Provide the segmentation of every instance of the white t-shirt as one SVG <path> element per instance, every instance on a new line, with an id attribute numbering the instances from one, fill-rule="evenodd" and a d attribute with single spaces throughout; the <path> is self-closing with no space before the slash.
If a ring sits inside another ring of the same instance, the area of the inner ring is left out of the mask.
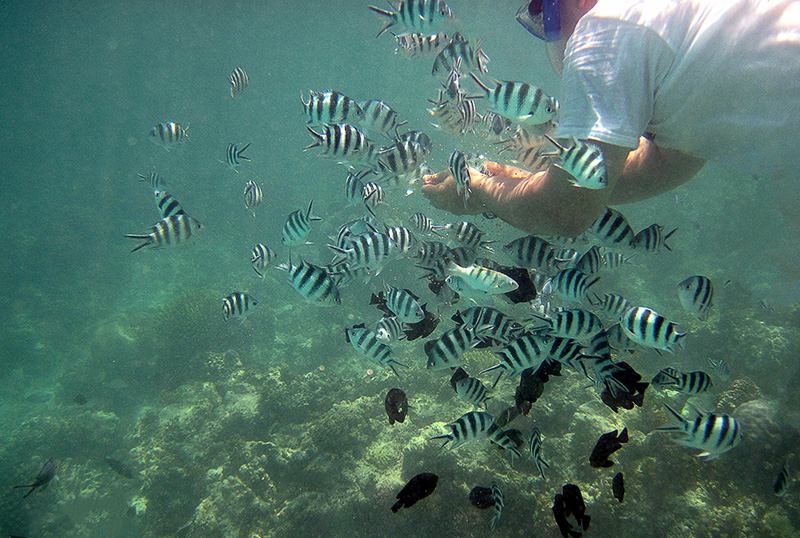
<path id="1" fill-rule="evenodd" d="M 640 136 L 649 132 L 658 146 L 677 149 L 700 158 L 716 161 L 727 167 L 761 175 L 791 173 L 800 178 L 800 0 L 599 0 L 596 6 L 580 20 L 567 45 L 560 103 L 558 136 L 594 139 L 634 149 Z"/>

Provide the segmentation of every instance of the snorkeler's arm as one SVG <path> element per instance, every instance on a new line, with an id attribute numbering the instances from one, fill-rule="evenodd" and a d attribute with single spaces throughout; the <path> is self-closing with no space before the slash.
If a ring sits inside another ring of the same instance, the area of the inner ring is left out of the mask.
<path id="1" fill-rule="evenodd" d="M 706 161 L 673 149 L 660 148 L 653 142 L 642 137 L 637 148 L 629 153 L 613 191 L 609 196 L 609 205 L 622 204 L 644 200 L 671 190 L 685 183 L 693 178 L 703 166 Z M 613 148 L 623 149 L 608 144 L 598 143 L 605 153 Z"/>

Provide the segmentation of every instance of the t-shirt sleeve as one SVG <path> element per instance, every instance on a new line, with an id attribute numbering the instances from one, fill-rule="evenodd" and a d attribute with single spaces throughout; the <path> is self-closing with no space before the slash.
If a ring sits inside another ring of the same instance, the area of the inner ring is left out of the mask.
<path id="1" fill-rule="evenodd" d="M 637 24 L 610 18 L 585 16 L 580 21 L 568 43 L 562 80 L 557 137 L 591 138 L 623 147 L 636 148 L 653 115 L 653 108 L 659 81 L 659 73 L 665 72 L 673 55 L 666 43 L 653 31 Z"/>

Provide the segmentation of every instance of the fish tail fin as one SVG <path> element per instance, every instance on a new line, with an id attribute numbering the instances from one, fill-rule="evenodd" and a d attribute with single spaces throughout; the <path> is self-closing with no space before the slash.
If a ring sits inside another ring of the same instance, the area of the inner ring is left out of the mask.
<path id="1" fill-rule="evenodd" d="M 306 126 L 311 135 L 315 137 L 315 141 L 311 144 L 305 147 L 302 151 L 306 151 L 312 148 L 322 145 L 322 141 L 324 140 L 324 135 L 315 131 L 310 127 Z"/>
<path id="2" fill-rule="evenodd" d="M 252 144 L 248 142 L 245 146 L 238 150 L 237 150 L 236 154 L 237 158 L 238 158 L 246 160 L 250 160 L 249 158 L 241 154 Z"/>
<path id="3" fill-rule="evenodd" d="M 145 240 L 145 242 L 136 247 L 130 251 L 131 253 L 136 251 L 149 245 L 150 243 L 149 239 L 150 237 L 149 235 L 133 234 L 126 234 L 125 237 L 128 238 L 141 240 Z"/>

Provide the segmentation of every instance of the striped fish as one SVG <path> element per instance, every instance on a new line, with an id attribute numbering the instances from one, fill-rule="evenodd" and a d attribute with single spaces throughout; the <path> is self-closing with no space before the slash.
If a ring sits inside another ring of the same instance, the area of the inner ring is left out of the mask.
<path id="1" fill-rule="evenodd" d="M 577 361 L 584 359 L 583 349 L 581 345 L 573 339 L 560 337 L 554 337 L 550 339 L 550 349 L 548 355 L 549 359 L 554 360 L 564 365 L 577 370 Z"/>
<path id="2" fill-rule="evenodd" d="M 309 101 L 306 102 L 301 94 L 301 100 L 307 120 L 308 125 L 320 125 L 350 123 L 356 123 L 364 119 L 364 113 L 356 101 L 336 91 L 319 92 L 310 90 Z"/>
<path id="3" fill-rule="evenodd" d="M 494 530 L 496 525 L 500 518 L 504 507 L 504 497 L 497 484 L 493 483 L 491 487 L 493 503 L 493 515 L 489 523 L 490 530 Z"/>
<path id="4" fill-rule="evenodd" d="M 156 144 L 161 146 L 168 151 L 184 142 L 188 139 L 188 126 L 184 129 L 180 124 L 173 122 L 161 123 L 154 126 L 150 132 L 149 136 L 150 140 Z"/>
<path id="5" fill-rule="evenodd" d="M 678 230 L 676 228 L 667 233 L 664 233 L 664 227 L 658 224 L 653 224 L 636 234 L 631 245 L 636 249 L 655 253 L 664 249 L 671 251 L 671 247 L 667 244 L 667 240 Z"/>
<path id="6" fill-rule="evenodd" d="M 384 284 L 386 303 L 387 308 L 393 312 L 400 322 L 412 324 L 424 320 L 425 314 L 416 297 L 407 290 L 394 287 L 388 284 Z"/>
<path id="7" fill-rule="evenodd" d="M 503 136 L 511 126 L 511 121 L 492 111 L 488 111 L 480 117 L 480 124 L 482 129 L 490 138 L 490 140 L 501 140 Z"/>
<path id="8" fill-rule="evenodd" d="M 632 307 L 623 314 L 620 324 L 624 332 L 632 341 L 644 346 L 673 353 L 681 347 L 681 342 L 687 333 L 679 333 L 676 329 L 676 325 L 649 308 L 641 307 Z"/>
<path id="9" fill-rule="evenodd" d="M 446 226 L 455 232 L 456 239 L 466 247 L 471 249 L 484 248 L 490 252 L 494 252 L 488 245 L 496 241 L 483 240 L 485 233 L 474 224 L 467 221 L 460 221 Z"/>
<path id="10" fill-rule="evenodd" d="M 417 259 L 417 266 L 426 269 L 438 268 L 440 263 L 450 249 L 443 243 L 435 241 L 423 241 L 421 246 L 414 257 Z"/>
<path id="11" fill-rule="evenodd" d="M 158 173 L 152 172 L 146 175 L 138 174 L 139 181 L 148 183 L 154 191 L 159 189 L 160 186 L 164 184 L 163 180 L 161 178 Z"/>
<path id="12" fill-rule="evenodd" d="M 495 81 L 494 88 L 490 88 L 481 81 L 474 73 L 470 73 L 471 77 L 483 90 L 492 110 L 499 115 L 519 124 L 528 125 L 538 125 L 550 121 L 555 115 L 557 108 L 555 100 L 540 89 L 524 82 L 502 81 Z"/>
<path id="13" fill-rule="evenodd" d="M 791 482 L 789 474 L 788 461 L 784 463 L 784 464 L 779 472 L 777 477 L 773 485 L 773 491 L 775 495 L 779 497 L 783 497 L 786 493 L 788 489 Z"/>
<path id="14" fill-rule="evenodd" d="M 709 390 L 712 386 L 712 381 L 709 375 L 702 371 L 697 371 L 685 373 L 679 371 L 673 368 L 669 367 L 660 370 L 652 380 L 651 383 L 655 388 L 673 390 L 685 394 L 695 395 L 703 393 Z"/>
<path id="15" fill-rule="evenodd" d="M 179 202 L 170 194 L 166 191 L 162 190 L 154 190 L 154 198 L 160 214 L 162 218 L 165 218 L 180 214 L 186 214 Z"/>
<path id="16" fill-rule="evenodd" d="M 300 295 L 310 302 L 324 305 L 341 304 L 341 300 L 338 286 L 331 276 L 322 268 L 301 260 L 300 265 L 295 265 L 290 261 L 286 264 L 282 264 L 277 267 L 288 272 L 288 282 Z"/>
<path id="17" fill-rule="evenodd" d="M 608 175 L 601 149 L 594 144 L 577 140 L 571 136 L 572 145 L 568 147 L 561 145 L 548 135 L 544 135 L 557 149 L 557 155 L 560 161 L 554 165 L 566 172 L 574 179 L 569 180 L 576 186 L 589 189 L 602 189 L 608 185 Z"/>
<path id="18" fill-rule="evenodd" d="M 135 239 L 143 240 L 143 243 L 131 250 L 132 253 L 145 247 L 156 249 L 174 246 L 181 244 L 185 244 L 195 239 L 199 232 L 203 227 L 200 222 L 186 214 L 182 213 L 173 215 L 163 219 L 156 223 L 148 234 L 126 234 L 125 237 Z"/>
<path id="19" fill-rule="evenodd" d="M 686 311 L 702 320 L 707 320 L 713 306 L 714 286 L 708 277 L 696 275 L 688 278 L 678 284 L 678 297 L 683 307 Z"/>
<path id="20" fill-rule="evenodd" d="M 388 22 L 378 33 L 377 38 L 393 26 L 401 26 L 408 32 L 428 32 L 438 30 L 445 21 L 453 18 L 453 14 L 449 6 L 442 0 L 401 0 L 396 11 L 389 11 L 373 6 L 368 6 L 369 9 L 388 18 Z"/>
<path id="21" fill-rule="evenodd" d="M 632 247 L 635 235 L 626 218 L 618 211 L 611 208 L 607 207 L 605 213 L 594 222 L 586 232 L 589 235 L 598 243 L 602 246 L 615 247 Z"/>
<path id="22" fill-rule="evenodd" d="M 366 232 L 347 239 L 343 248 L 332 245 L 327 245 L 343 258 L 333 264 L 346 263 L 350 269 L 374 269 L 378 274 L 382 268 L 397 252 L 396 246 L 386 233 L 375 232 Z"/>
<path id="23" fill-rule="evenodd" d="M 600 319 L 595 315 L 587 310 L 579 309 L 572 309 L 558 312 L 553 318 L 548 318 L 535 314 L 531 314 L 536 318 L 542 320 L 546 323 L 547 335 L 557 337 L 569 338 L 577 340 L 585 340 L 590 338 L 598 332 L 603 330 L 603 325 Z"/>
<path id="24" fill-rule="evenodd" d="M 346 329 L 347 338 L 355 350 L 378 365 L 390 368 L 395 375 L 400 377 L 394 366 L 408 367 L 394 359 L 392 348 L 380 341 L 375 332 L 365 327 L 352 326 Z"/>
<path id="25" fill-rule="evenodd" d="M 402 339 L 406 336 L 404 332 L 405 328 L 404 324 L 398 320 L 396 316 L 385 316 L 376 323 L 374 331 L 378 339 L 382 342 L 388 344 L 394 341 Z"/>
<path id="26" fill-rule="evenodd" d="M 482 371 L 478 375 L 501 369 L 491 388 L 496 386 L 503 373 L 507 373 L 511 377 L 519 375 L 525 370 L 531 368 L 535 370 L 548 358 L 552 347 L 552 338 L 532 333 L 527 333 L 520 336 L 497 353 L 502 362 Z"/>
<path id="27" fill-rule="evenodd" d="M 397 137 L 398 142 L 414 142 L 419 144 L 429 155 L 433 148 L 432 141 L 428 135 L 421 131 L 409 131 Z"/>
<path id="28" fill-rule="evenodd" d="M 678 423 L 679 425 L 659 427 L 654 431 L 681 431 L 686 435 L 677 442 L 684 446 L 698 449 L 702 451 L 697 457 L 705 457 L 709 460 L 713 459 L 735 447 L 742 439 L 743 431 L 738 422 L 732 417 L 726 414 L 708 413 L 702 412 L 692 407 L 694 418 L 689 420 L 665 404 L 666 409 Z"/>
<path id="29" fill-rule="evenodd" d="M 370 173 L 369 170 L 364 170 L 358 173 L 349 172 L 345 181 L 345 196 L 349 206 L 358 203 L 363 203 L 364 198 L 363 197 L 364 185 L 362 180 L 366 175 Z"/>
<path id="30" fill-rule="evenodd" d="M 482 40 L 478 39 L 473 47 L 468 41 L 453 42 L 449 43 L 435 58 L 432 70 L 433 75 L 440 73 L 450 73 L 460 57 L 461 60 L 461 68 L 466 72 L 476 71 L 483 73 L 488 71 L 487 64 L 489 63 L 489 59 L 482 49 Z"/>
<path id="31" fill-rule="evenodd" d="M 538 428 L 534 426 L 531 432 L 529 443 L 530 456 L 534 461 L 542 479 L 545 479 L 545 476 L 543 467 L 550 468 L 549 464 L 543 459 L 542 453 L 542 444 L 543 438 Z"/>
<path id="32" fill-rule="evenodd" d="M 324 124 L 320 133 L 315 131 L 310 127 L 306 127 L 315 140 L 303 150 L 305 151 L 318 146 L 322 148 L 321 156 L 335 158 L 343 162 L 351 162 L 358 163 L 368 158 L 373 153 L 373 147 L 361 131 L 349 124 L 344 123 L 340 124 Z"/>
<path id="33" fill-rule="evenodd" d="M 282 244 L 289 246 L 293 246 L 303 244 L 309 244 L 306 239 L 310 232 L 312 221 L 320 221 L 323 219 L 311 215 L 313 200 L 311 200 L 305 213 L 301 210 L 296 210 L 289 215 L 285 224 L 282 230 Z"/>
<path id="34" fill-rule="evenodd" d="M 521 457 L 519 449 L 524 442 L 521 437 L 521 433 L 517 429 L 504 430 L 495 423 L 489 429 L 487 436 L 492 444 L 511 453 L 512 464 L 517 459 Z"/>
<path id="35" fill-rule="evenodd" d="M 241 163 L 241 161 L 249 161 L 250 159 L 242 153 L 250 146 L 250 142 L 244 146 L 240 148 L 236 145 L 231 143 L 228 146 L 226 153 L 226 162 L 230 167 L 236 171 L 236 167 L 238 167 Z"/>
<path id="36" fill-rule="evenodd" d="M 255 211 L 258 206 L 263 202 L 263 192 L 260 186 L 252 180 L 249 179 L 244 190 L 244 196 L 245 208 L 252 212 L 254 217 L 256 216 Z"/>
<path id="37" fill-rule="evenodd" d="M 628 337 L 623 330 L 620 323 L 616 323 L 606 329 L 606 334 L 610 347 L 619 351 L 635 351 L 639 349 L 639 345 Z"/>
<path id="38" fill-rule="evenodd" d="M 263 244 L 259 243 L 252 249 L 251 263 L 254 270 L 259 277 L 264 278 L 264 272 L 269 267 L 276 256 L 275 252 L 269 247 Z"/>
<path id="39" fill-rule="evenodd" d="M 242 292 L 234 292 L 223 299 L 223 319 L 226 324 L 230 318 L 240 318 L 240 323 L 244 323 L 251 309 L 255 307 L 260 303 L 247 294 Z"/>
<path id="40" fill-rule="evenodd" d="M 618 252 L 605 252 L 602 257 L 602 269 L 614 270 L 618 269 L 625 264 L 629 263 L 633 256 L 626 256 L 622 253 Z"/>
<path id="41" fill-rule="evenodd" d="M 555 253 L 551 244 L 547 241 L 537 236 L 530 235 L 512 241 L 504 246 L 503 250 L 510 259 L 516 264 L 524 268 L 541 270 L 546 272 L 552 269 L 555 265 Z"/>
<path id="42" fill-rule="evenodd" d="M 409 218 L 409 222 L 412 226 L 413 230 L 421 234 L 432 234 L 441 237 L 441 234 L 436 230 L 442 229 L 446 229 L 448 225 L 434 225 L 432 220 L 423 213 L 421 212 L 416 212 Z"/>
<path id="43" fill-rule="evenodd" d="M 556 274 L 552 281 L 553 290 L 555 294 L 563 300 L 577 302 L 579 303 L 583 301 L 589 288 L 595 284 L 599 279 L 599 277 L 591 277 L 576 269 L 566 269 Z"/>
<path id="44" fill-rule="evenodd" d="M 729 368 L 725 360 L 723 359 L 716 360 L 708 359 L 709 366 L 715 375 L 722 380 L 727 381 L 730 377 L 730 373 Z"/>
<path id="45" fill-rule="evenodd" d="M 401 226 L 386 227 L 386 233 L 394 244 L 397 250 L 400 255 L 409 255 L 417 248 L 417 240 L 409 229 Z"/>
<path id="46" fill-rule="evenodd" d="M 592 246 L 589 250 L 582 255 L 577 261 L 574 267 L 585 274 L 589 275 L 599 272 L 603 261 L 600 251 L 599 246 Z"/>
<path id="47" fill-rule="evenodd" d="M 364 184 L 362 190 L 362 196 L 363 202 L 370 214 L 375 215 L 374 211 L 377 206 L 385 200 L 385 192 L 381 186 L 374 182 L 369 182 Z"/>
<path id="48" fill-rule="evenodd" d="M 522 330 L 522 326 L 500 310 L 492 307 L 483 306 L 469 308 L 452 316 L 452 320 L 459 324 L 462 324 L 474 328 L 485 325 L 489 325 L 490 329 L 481 335 L 484 341 L 491 339 L 507 345 L 515 339 L 518 333 Z"/>
<path id="49" fill-rule="evenodd" d="M 455 41 L 462 41 L 463 39 L 457 31 L 451 38 L 446 33 L 437 33 L 429 35 L 418 33 L 409 33 L 394 36 L 397 42 L 398 47 L 394 51 L 396 54 L 402 52 L 403 56 L 407 58 L 415 58 L 438 55 L 444 47 Z"/>
<path id="50" fill-rule="evenodd" d="M 387 138 L 396 139 L 398 135 L 397 131 L 400 126 L 407 124 L 407 121 L 399 122 L 397 112 L 393 110 L 390 106 L 383 101 L 373 99 L 360 102 L 358 103 L 364 113 L 364 117 L 360 123 L 360 127 L 365 130 L 376 133 Z"/>
<path id="51" fill-rule="evenodd" d="M 467 351 L 473 348 L 480 343 L 482 335 L 491 327 L 487 326 L 482 326 L 476 329 L 469 327 L 461 326 L 445 332 L 442 336 L 431 345 L 428 353 L 427 370 L 439 370 L 458 367 L 463 364 L 462 355 Z"/>
<path id="52" fill-rule="evenodd" d="M 455 383 L 455 390 L 461 400 L 469 404 L 476 406 L 485 405 L 487 400 L 492 398 L 488 394 L 487 390 L 483 384 L 479 379 L 471 377 L 467 377 L 459 380 Z"/>
<path id="53" fill-rule="evenodd" d="M 491 294 L 504 294 L 516 290 L 520 285 L 510 277 L 502 273 L 476 265 L 463 267 L 451 261 L 447 266 L 445 270 L 448 279 L 452 280 L 456 278 L 460 279 L 465 285 L 473 290 Z"/>
<path id="54" fill-rule="evenodd" d="M 616 398 L 618 393 L 629 393 L 628 388 L 616 376 L 616 374 L 621 374 L 624 370 L 613 362 L 611 358 L 611 348 L 606 331 L 602 330 L 592 338 L 587 355 L 583 357 L 582 364 L 585 368 L 585 361 L 592 361 L 592 367 L 594 375 L 594 386 L 599 395 L 607 389 L 613 398 Z"/>
<path id="55" fill-rule="evenodd" d="M 471 193 L 470 186 L 471 180 L 466 156 L 462 152 L 455 150 L 450 155 L 448 164 L 450 172 L 456 183 L 457 193 L 462 196 L 465 209 L 467 206 L 468 200 Z"/>
<path id="56" fill-rule="evenodd" d="M 230 93 L 232 98 L 234 98 L 242 94 L 246 89 L 249 82 L 249 78 L 245 71 L 240 67 L 235 67 L 229 76 L 229 81 L 231 85 Z"/>
<path id="57" fill-rule="evenodd" d="M 594 294 L 594 299 L 589 298 L 589 302 L 592 306 L 597 307 L 604 313 L 615 320 L 619 320 L 626 311 L 632 306 L 626 298 L 616 294 L 606 293 L 602 298 L 596 294 Z"/>
<path id="58" fill-rule="evenodd" d="M 415 179 L 411 176 L 418 174 L 420 169 L 430 152 L 427 148 L 416 142 L 409 140 L 398 141 L 391 145 L 382 149 L 375 154 L 377 159 L 377 170 L 383 181 L 395 181 L 402 178 Z"/>
<path id="59" fill-rule="evenodd" d="M 458 419 L 453 423 L 446 425 L 451 428 L 451 433 L 433 437 L 430 439 L 446 439 L 440 448 L 444 448 L 447 444 L 452 442 L 449 449 L 454 449 L 467 442 L 477 439 L 487 437 L 490 427 L 494 425 L 494 419 L 489 413 L 485 412 L 472 411 L 465 414 Z"/>

